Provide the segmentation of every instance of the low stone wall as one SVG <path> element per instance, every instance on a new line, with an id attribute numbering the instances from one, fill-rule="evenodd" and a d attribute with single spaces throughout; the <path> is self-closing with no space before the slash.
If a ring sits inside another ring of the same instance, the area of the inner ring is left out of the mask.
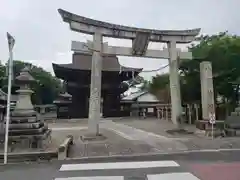
<path id="1" fill-rule="evenodd" d="M 8 162 L 15 162 L 32 161 L 49 161 L 53 159 L 57 158 L 58 153 L 56 152 L 58 151 L 41 151 L 37 152 L 14 152 L 8 153 Z M 3 162 L 4 156 L 4 154 L 2 153 L 0 153 L 0 162 Z"/>
<path id="2" fill-rule="evenodd" d="M 60 146 L 58 149 L 58 160 L 63 160 L 67 159 L 70 145 L 74 144 L 73 143 L 73 136 L 69 135 Z"/>

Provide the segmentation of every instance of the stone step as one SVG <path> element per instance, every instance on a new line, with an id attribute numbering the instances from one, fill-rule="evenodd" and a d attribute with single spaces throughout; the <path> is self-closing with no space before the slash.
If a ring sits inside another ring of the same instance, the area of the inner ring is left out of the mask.
<path id="1" fill-rule="evenodd" d="M 11 112 L 11 116 L 20 117 L 24 117 L 29 116 L 29 117 L 33 116 L 37 116 L 38 113 L 36 111 L 32 110 L 21 110 L 15 111 L 15 110 Z"/>
<path id="2" fill-rule="evenodd" d="M 237 112 L 231 112 L 231 115 L 229 116 L 239 116 L 239 113 Z"/>
<path id="3" fill-rule="evenodd" d="M 34 123 L 28 123 L 14 124 L 9 124 L 9 128 L 10 130 L 13 129 L 37 129 L 45 125 L 44 122 L 38 122 Z"/>
<path id="4" fill-rule="evenodd" d="M 43 131 L 42 134 L 38 134 L 24 135 L 15 135 L 9 136 L 9 139 L 14 140 L 27 138 L 28 139 L 32 139 L 43 140 L 47 138 L 51 133 L 52 131 L 49 129 L 47 129 Z"/>
<path id="5" fill-rule="evenodd" d="M 47 130 L 47 127 L 43 126 L 43 127 L 38 128 L 40 129 L 10 129 L 9 132 L 9 136 L 14 136 L 29 135 L 44 134 L 44 131 Z"/>
<path id="6" fill-rule="evenodd" d="M 11 124 L 15 124 L 16 122 L 16 124 L 21 123 L 34 123 L 39 121 L 36 116 L 34 117 L 35 116 L 31 117 L 10 117 Z"/>
<path id="7" fill-rule="evenodd" d="M 236 107 L 238 108 L 235 108 L 235 112 L 239 112 L 240 114 L 240 107 Z"/>

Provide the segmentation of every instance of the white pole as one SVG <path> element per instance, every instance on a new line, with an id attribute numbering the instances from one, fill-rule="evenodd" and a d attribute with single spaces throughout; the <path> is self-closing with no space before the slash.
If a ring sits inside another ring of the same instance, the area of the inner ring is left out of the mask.
<path id="1" fill-rule="evenodd" d="M 4 164 L 7 164 L 7 159 L 8 143 L 8 138 L 9 126 L 10 110 L 10 105 L 11 95 L 12 79 L 12 67 L 13 55 L 11 47 L 9 50 L 9 54 L 8 71 L 8 86 L 7 103 L 7 107 L 6 118 L 5 135 L 4 153 Z"/>
<path id="2" fill-rule="evenodd" d="M 213 122 L 212 125 L 212 141 L 214 138 L 213 133 L 214 129 L 213 131 L 214 126 L 213 128 Z"/>

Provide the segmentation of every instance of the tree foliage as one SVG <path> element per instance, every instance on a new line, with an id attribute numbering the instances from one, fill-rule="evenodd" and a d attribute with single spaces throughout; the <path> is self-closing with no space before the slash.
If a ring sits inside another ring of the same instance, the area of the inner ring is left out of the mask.
<path id="1" fill-rule="evenodd" d="M 136 77 L 129 80 L 127 82 L 131 88 L 132 87 L 133 87 L 144 82 L 144 78 L 141 76 L 137 75 Z"/>
<path id="2" fill-rule="evenodd" d="M 210 36 L 206 35 L 205 36 L 201 36 L 199 44 L 193 44 L 189 47 L 189 51 L 191 51 L 193 56 L 193 60 L 181 60 L 179 71 L 181 75 L 180 79 L 181 85 L 181 91 L 183 102 L 201 102 L 200 70 L 200 63 L 203 61 L 209 61 L 212 63 L 213 73 L 213 77 L 215 96 L 220 96 L 230 102 L 235 103 L 238 101 L 238 95 L 240 79 L 240 37 L 233 35 L 227 33 L 227 32 L 223 32 L 218 34 Z M 158 89 L 164 89 L 168 83 L 168 79 L 167 75 L 158 75 L 155 77 L 153 77 L 151 85 L 150 90 L 154 92 Z"/>
<path id="3" fill-rule="evenodd" d="M 203 36 L 199 44 L 193 45 L 188 49 L 192 52 L 194 60 L 188 61 L 183 61 L 180 66 L 180 69 L 182 72 L 185 84 L 185 89 L 181 90 L 187 94 L 188 94 L 188 101 L 200 101 L 200 94 L 201 90 L 200 85 L 200 63 L 203 61 L 210 61 L 212 64 L 213 74 L 214 90 L 216 96 L 220 96 L 234 103 L 237 101 L 236 96 L 237 98 L 238 91 L 235 85 L 240 76 L 240 37 L 233 35 L 228 34 L 227 32 L 223 32 L 216 35 L 208 36 Z"/>
<path id="4" fill-rule="evenodd" d="M 166 89 L 167 86 L 169 86 L 169 75 L 167 72 L 166 74 L 156 75 L 156 76 L 152 78 L 152 82 L 150 84 L 150 91 L 153 92 L 154 92 L 159 89 Z"/>
<path id="5" fill-rule="evenodd" d="M 169 74 L 168 73 L 164 74 L 158 75 L 152 78 L 152 81 L 144 81 L 143 86 L 141 88 L 143 91 L 147 90 L 152 93 L 156 95 L 158 98 L 160 100 L 166 103 L 168 103 L 170 101 L 169 86 Z"/>
<path id="6" fill-rule="evenodd" d="M 30 74 L 35 78 L 36 82 L 36 83 L 31 84 L 31 87 L 34 92 L 32 96 L 32 100 L 34 104 L 51 104 L 61 90 L 62 86 L 60 80 L 59 80 L 43 69 L 43 68 L 35 66 L 30 63 L 19 61 L 13 61 L 13 76 L 15 77 L 19 75 L 21 70 L 25 67 L 29 67 L 30 71 Z M 7 84 L 6 69 L 7 63 L 6 66 L 2 65 L 0 65 L 0 86 L 3 90 L 3 91 L 7 92 Z M 14 83 L 14 79 L 13 82 L 13 92 L 19 87 Z"/>

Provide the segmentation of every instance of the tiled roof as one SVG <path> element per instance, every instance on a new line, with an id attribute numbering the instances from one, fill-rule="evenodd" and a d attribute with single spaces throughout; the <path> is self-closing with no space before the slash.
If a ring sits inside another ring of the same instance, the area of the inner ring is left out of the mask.
<path id="1" fill-rule="evenodd" d="M 73 69 L 86 70 L 90 70 L 91 68 L 91 63 L 92 55 L 88 54 L 83 54 L 75 53 L 73 54 L 72 63 L 68 64 L 53 64 L 53 67 L 56 68 L 58 67 L 63 68 Z M 120 71 L 120 65 L 117 57 L 115 56 L 105 56 L 107 57 L 103 57 L 102 70 L 105 71 Z M 142 70 L 142 68 L 138 68 L 124 67 L 122 65 L 121 70 L 122 71 L 137 71 L 141 72 Z"/>

